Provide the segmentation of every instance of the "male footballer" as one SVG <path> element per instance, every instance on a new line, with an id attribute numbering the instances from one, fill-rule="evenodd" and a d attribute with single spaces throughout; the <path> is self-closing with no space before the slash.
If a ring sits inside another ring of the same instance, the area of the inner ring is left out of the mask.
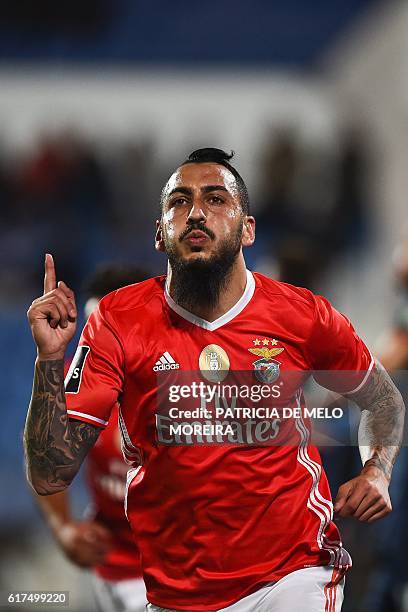
<path id="1" fill-rule="evenodd" d="M 327 300 L 308 291 L 247 271 L 242 250 L 255 242 L 255 226 L 244 181 L 230 162 L 232 156 L 214 148 L 195 150 L 173 173 L 162 190 L 160 218 L 157 222 L 156 248 L 168 256 L 168 274 L 120 289 L 103 298 L 85 325 L 75 358 L 76 380 L 68 377 L 64 391 L 63 365 L 65 350 L 74 333 L 77 313 L 74 294 L 64 282 L 57 282 L 52 256 L 46 256 L 44 292 L 32 305 L 27 313 L 38 350 L 31 402 L 24 431 L 28 479 L 39 494 L 48 495 L 67 488 L 107 422 L 115 403 L 120 402 L 120 424 L 125 456 L 130 463 L 125 508 L 140 549 L 149 612 L 167 611 L 290 612 L 338 612 L 342 606 L 344 575 L 351 563 L 333 519 L 333 506 L 318 451 L 310 442 L 310 423 L 300 415 L 289 422 L 274 420 L 273 435 L 267 424 L 254 423 L 250 432 L 236 422 L 236 437 L 172 436 L 163 415 L 158 413 L 158 391 L 162 391 L 166 375 L 185 382 L 193 371 L 208 382 L 210 370 L 226 381 L 240 371 L 267 389 L 284 384 L 285 401 L 300 409 L 303 405 L 302 386 L 312 371 L 317 381 L 329 386 L 327 373 L 351 372 L 349 379 L 340 377 L 339 388 L 329 387 L 352 398 L 361 408 L 362 471 L 340 487 L 334 506 L 338 516 L 351 516 L 370 523 L 390 513 L 389 482 L 402 437 L 404 406 L 401 396 L 381 364 L 375 361 L 347 318 L 335 310 Z M 185 402 L 188 395 L 186 385 L 179 387 Z M 269 433 L 273 443 L 264 442 Z"/>

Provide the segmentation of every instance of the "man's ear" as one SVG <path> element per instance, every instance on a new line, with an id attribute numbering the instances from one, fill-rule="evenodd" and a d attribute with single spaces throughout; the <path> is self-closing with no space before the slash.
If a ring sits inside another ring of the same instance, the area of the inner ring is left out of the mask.
<path id="1" fill-rule="evenodd" d="M 243 228 L 241 243 L 244 247 L 250 246 L 254 243 L 255 239 L 255 225 L 256 225 L 254 217 L 249 215 L 244 217 Z"/>
<path id="2" fill-rule="evenodd" d="M 164 252 L 165 250 L 163 238 L 162 233 L 162 229 L 161 220 L 156 220 L 156 224 L 155 245 L 155 249 L 158 251 Z"/>

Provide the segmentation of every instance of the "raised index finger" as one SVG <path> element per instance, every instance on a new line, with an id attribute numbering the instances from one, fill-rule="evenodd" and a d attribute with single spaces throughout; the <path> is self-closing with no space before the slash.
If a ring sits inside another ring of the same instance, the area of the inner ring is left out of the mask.
<path id="1" fill-rule="evenodd" d="M 44 294 L 49 292 L 56 288 L 56 275 L 54 261 L 52 255 L 47 253 L 45 257 L 45 265 L 44 288 Z"/>

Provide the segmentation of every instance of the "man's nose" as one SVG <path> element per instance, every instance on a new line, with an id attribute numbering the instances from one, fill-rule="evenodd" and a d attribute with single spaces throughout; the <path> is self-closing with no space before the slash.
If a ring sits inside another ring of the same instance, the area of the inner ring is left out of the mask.
<path id="1" fill-rule="evenodd" d="M 203 207 L 199 201 L 192 203 L 190 210 L 188 215 L 187 222 L 191 223 L 204 222 L 206 221 L 206 215 Z"/>

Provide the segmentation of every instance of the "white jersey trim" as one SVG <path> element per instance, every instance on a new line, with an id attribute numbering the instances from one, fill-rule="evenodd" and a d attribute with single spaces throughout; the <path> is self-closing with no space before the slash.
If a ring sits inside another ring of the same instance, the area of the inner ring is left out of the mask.
<path id="1" fill-rule="evenodd" d="M 347 391 L 347 394 L 352 394 L 357 392 L 364 386 L 367 381 L 373 367 L 375 363 L 375 359 L 371 354 L 371 361 L 368 369 L 363 379 L 359 385 L 354 389 L 350 391 Z"/>
<path id="2" fill-rule="evenodd" d="M 124 510 L 126 518 L 129 522 L 128 511 L 128 497 L 129 487 L 132 482 L 142 468 L 142 465 L 140 465 L 134 468 L 130 468 L 127 473 L 125 492 L 124 501 Z"/>
<path id="3" fill-rule="evenodd" d="M 247 280 L 245 289 L 242 295 L 235 305 L 231 307 L 228 311 L 214 321 L 210 322 L 203 319 L 186 310 L 175 302 L 169 294 L 167 280 L 164 293 L 166 301 L 170 308 L 176 312 L 180 316 L 190 322 L 200 327 L 209 331 L 214 331 L 233 320 L 238 315 L 239 315 L 248 304 L 252 298 L 255 290 L 255 280 L 252 274 L 249 270 L 246 270 Z"/>
<path id="4" fill-rule="evenodd" d="M 72 410 L 67 410 L 67 414 L 69 415 L 81 417 L 88 419 L 103 425 L 106 426 L 108 425 L 108 421 L 105 421 L 94 416 L 76 411 Z"/>
<path id="5" fill-rule="evenodd" d="M 333 518 L 333 503 L 321 494 L 319 487 L 322 471 L 322 466 L 310 458 L 308 451 L 308 446 L 310 439 L 310 434 L 302 419 L 296 419 L 295 425 L 300 435 L 297 457 L 298 462 L 308 471 L 312 478 L 312 483 L 307 502 L 307 507 L 316 514 L 319 519 L 320 523 L 316 537 L 318 547 L 330 554 L 330 565 L 339 568 L 346 568 L 351 567 L 352 563 L 350 555 L 343 547 L 341 539 L 333 541 L 326 537 L 326 530 Z M 298 408 L 301 408 L 299 394 L 296 399 Z"/>

